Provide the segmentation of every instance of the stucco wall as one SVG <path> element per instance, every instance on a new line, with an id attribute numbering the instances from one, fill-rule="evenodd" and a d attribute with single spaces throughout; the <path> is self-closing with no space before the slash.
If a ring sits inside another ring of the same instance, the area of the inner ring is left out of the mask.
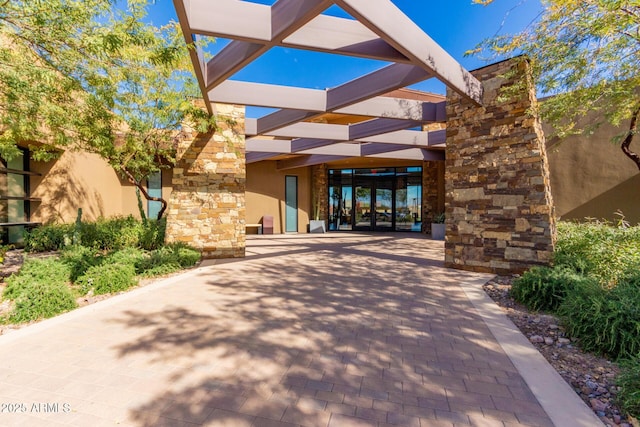
<path id="1" fill-rule="evenodd" d="M 551 180 L 551 187 L 556 207 L 556 214 L 562 219 L 582 219 L 586 217 L 605 218 L 611 220 L 620 219 L 614 213 L 618 210 L 623 212 L 627 220 L 634 224 L 640 223 L 640 199 L 637 192 L 640 187 L 640 173 L 633 162 L 622 153 L 619 146 L 611 142 L 611 137 L 624 131 L 625 124 L 618 129 L 610 125 L 603 125 L 590 136 L 572 136 L 560 141 L 556 138 L 549 138 L 548 143 L 548 152 Z M 640 152 L 640 137 L 636 136 L 636 140 L 630 146 Z M 548 126 L 544 126 L 545 133 L 550 134 L 553 130 Z"/>
<path id="2" fill-rule="evenodd" d="M 298 176 L 298 233 L 306 233 L 311 211 L 311 179 L 309 167 L 278 171 L 276 161 L 263 161 L 247 165 L 247 183 L 246 198 L 247 214 L 246 223 L 260 223 L 264 215 L 271 215 L 274 219 L 274 234 L 282 233 L 285 225 L 285 176 Z M 248 229 L 247 233 L 255 233 L 256 229 Z"/>

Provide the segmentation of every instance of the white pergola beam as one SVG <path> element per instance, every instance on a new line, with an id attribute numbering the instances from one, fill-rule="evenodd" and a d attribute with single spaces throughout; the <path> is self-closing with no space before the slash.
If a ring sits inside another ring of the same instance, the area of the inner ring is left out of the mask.
<path id="1" fill-rule="evenodd" d="M 437 151 L 420 148 L 411 148 L 407 149 L 382 153 L 370 155 L 365 157 L 380 158 L 385 158 L 409 160 L 434 161 L 444 161 L 445 159 L 444 151 L 442 150 Z"/>
<path id="2" fill-rule="evenodd" d="M 191 31 L 194 33 L 217 37 L 255 42 L 261 41 L 267 43 L 271 41 L 272 30 L 271 23 L 271 6 L 263 5 L 235 0 L 189 0 L 187 14 Z"/>
<path id="3" fill-rule="evenodd" d="M 394 119 L 390 118 L 378 118 L 367 121 L 351 125 L 349 125 L 349 140 L 354 140 L 366 138 L 368 137 L 410 128 L 421 124 L 421 122 L 415 121 Z"/>
<path id="4" fill-rule="evenodd" d="M 246 148 L 246 152 L 255 152 L 278 153 L 291 153 L 291 140 L 268 139 L 254 138 L 250 138 L 245 140 Z"/>
<path id="5" fill-rule="evenodd" d="M 299 138 L 291 141 L 291 152 L 294 153 L 315 148 L 331 145 L 337 142 L 333 140 L 320 139 L 306 138 Z"/>
<path id="6" fill-rule="evenodd" d="M 275 157 L 279 156 L 283 153 L 272 153 L 252 152 L 248 152 L 250 153 L 246 153 L 245 159 L 247 164 L 260 162 L 261 161 L 268 160 Z"/>
<path id="7" fill-rule="evenodd" d="M 350 157 L 350 156 L 315 155 L 306 155 L 290 159 L 282 160 L 278 160 L 276 165 L 277 170 L 284 170 L 297 168 L 315 165 L 334 161 L 344 159 Z"/>
<path id="8" fill-rule="evenodd" d="M 324 111 L 326 108 L 326 94 L 325 90 L 309 89 L 296 87 L 230 80 L 226 80 L 208 92 L 209 98 L 214 102 L 276 108 L 284 108 L 296 110 L 319 111 Z"/>
<path id="9" fill-rule="evenodd" d="M 482 103 L 482 85 L 476 78 L 467 71 L 450 55 L 389 0 L 335 0 L 336 3 L 403 54 L 412 60 L 413 64 L 419 64 L 426 70 L 434 74 L 442 81 L 462 95 L 478 104 Z"/>
<path id="10" fill-rule="evenodd" d="M 300 154 L 327 155 L 337 156 L 354 157 L 360 157 L 361 155 L 360 144 L 357 143 L 340 142 L 329 145 L 315 148 L 307 150 L 301 151 Z"/>

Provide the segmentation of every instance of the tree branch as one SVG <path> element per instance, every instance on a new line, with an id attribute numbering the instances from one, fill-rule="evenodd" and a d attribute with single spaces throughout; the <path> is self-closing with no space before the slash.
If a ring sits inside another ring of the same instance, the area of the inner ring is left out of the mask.
<path id="1" fill-rule="evenodd" d="M 624 139 L 621 144 L 621 148 L 624 154 L 632 160 L 640 171 L 640 155 L 634 152 L 629 148 L 632 141 L 637 131 L 638 123 L 638 119 L 640 115 L 640 106 L 634 112 L 632 117 L 627 135 Z"/>
<path id="2" fill-rule="evenodd" d="M 137 180 L 135 178 L 126 168 L 122 167 L 121 169 L 126 176 L 129 182 L 136 186 L 147 200 L 160 202 L 162 206 L 157 216 L 157 220 L 161 219 L 167 207 L 167 202 L 162 198 L 150 196 L 142 184 Z"/>

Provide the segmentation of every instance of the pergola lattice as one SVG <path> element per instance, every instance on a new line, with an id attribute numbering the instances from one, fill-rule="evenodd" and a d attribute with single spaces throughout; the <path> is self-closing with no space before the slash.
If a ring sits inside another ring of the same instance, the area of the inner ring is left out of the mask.
<path id="1" fill-rule="evenodd" d="M 446 121 L 444 102 L 427 102 L 384 95 L 434 77 L 463 96 L 479 104 L 482 96 L 482 85 L 419 27 L 389 0 L 278 0 L 271 6 L 238 0 L 173 0 L 187 44 L 200 35 L 231 39 L 230 43 L 206 63 L 201 51 L 191 49 L 191 58 L 205 102 L 211 113 L 211 102 L 277 108 L 278 110 L 256 119 L 247 119 L 245 126 L 247 163 L 289 155 L 277 163 L 280 169 L 317 164 L 346 157 L 370 156 L 422 160 L 444 160 L 445 131 L 410 130 L 429 123 Z M 322 90 L 231 80 L 232 76 L 270 49 L 278 46 L 379 60 L 391 64 L 333 88 Z M 328 113 L 334 113 L 370 118 L 353 124 L 312 123 L 312 120 Z M 335 3 L 355 19 L 342 18 L 321 14 Z"/>

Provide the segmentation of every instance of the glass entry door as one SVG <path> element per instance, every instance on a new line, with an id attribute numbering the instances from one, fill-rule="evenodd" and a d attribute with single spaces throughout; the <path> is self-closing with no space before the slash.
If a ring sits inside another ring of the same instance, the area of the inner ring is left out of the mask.
<path id="1" fill-rule="evenodd" d="M 367 177 L 357 181 L 355 188 L 355 219 L 354 230 L 363 230 L 386 231 L 393 230 L 393 214 L 394 210 L 393 189 L 393 179 L 386 177 Z"/>

